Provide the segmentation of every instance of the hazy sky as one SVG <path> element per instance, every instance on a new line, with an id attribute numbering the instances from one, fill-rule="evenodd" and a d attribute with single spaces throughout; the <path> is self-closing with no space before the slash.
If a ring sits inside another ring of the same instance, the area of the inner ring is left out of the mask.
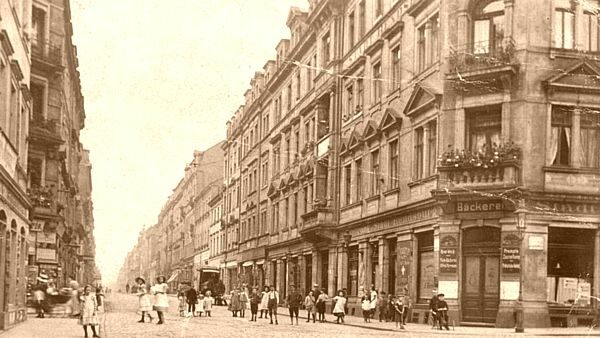
<path id="1" fill-rule="evenodd" d="M 127 252 L 132 248 L 142 227 L 154 224 L 162 206 L 182 176 L 185 164 L 191 161 L 194 149 L 203 150 L 225 138 L 225 123 L 243 100 L 243 96 L 255 71 L 261 70 L 265 62 L 275 56 L 274 48 L 280 39 L 290 36 L 285 24 L 290 5 L 307 8 L 307 0 L 71 0 L 74 41 L 77 47 L 86 112 L 86 126 L 82 134 L 82 142 L 91 152 L 96 244 L 96 260 L 107 283 L 115 278 Z"/>

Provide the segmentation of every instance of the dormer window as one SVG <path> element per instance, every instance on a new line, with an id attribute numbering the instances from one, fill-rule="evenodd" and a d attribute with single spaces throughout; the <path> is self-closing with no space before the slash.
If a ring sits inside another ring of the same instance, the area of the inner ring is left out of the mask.
<path id="1" fill-rule="evenodd" d="M 483 1 L 476 7 L 474 15 L 473 39 L 474 45 L 474 54 L 494 54 L 502 50 L 502 41 L 504 37 L 504 2 L 500 0 L 494 1 Z"/>

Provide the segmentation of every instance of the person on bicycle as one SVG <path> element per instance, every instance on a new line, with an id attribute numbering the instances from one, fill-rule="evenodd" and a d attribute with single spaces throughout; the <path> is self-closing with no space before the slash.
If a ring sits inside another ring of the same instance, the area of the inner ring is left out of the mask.
<path id="1" fill-rule="evenodd" d="M 441 330 L 443 325 L 449 332 L 448 317 L 448 306 L 444 299 L 444 294 L 439 294 L 437 298 L 438 298 L 436 312 L 440 331 Z"/>

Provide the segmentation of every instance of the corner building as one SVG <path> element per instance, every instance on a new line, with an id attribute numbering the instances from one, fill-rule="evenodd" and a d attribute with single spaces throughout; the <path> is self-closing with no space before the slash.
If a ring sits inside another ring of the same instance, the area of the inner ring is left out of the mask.
<path id="1" fill-rule="evenodd" d="M 521 297 L 526 327 L 588 325 L 598 304 L 592 298 L 600 288 L 600 103 L 596 94 L 600 87 L 598 3 L 594 1 L 516 1 L 506 0 L 422 1 L 381 0 L 309 1 L 308 13 L 292 7 L 287 22 L 292 36 L 278 44 L 275 59 L 253 78 L 244 103 L 228 123 L 225 156 L 224 226 L 226 237 L 227 286 L 275 284 L 282 295 L 292 283 L 304 293 L 316 283 L 330 294 L 346 288 L 350 297 L 350 313 L 360 313 L 359 297 L 373 285 L 380 293 L 409 294 L 413 302 L 411 321 L 426 322 L 432 289 L 445 294 L 455 323 L 513 327 L 517 300 Z"/>

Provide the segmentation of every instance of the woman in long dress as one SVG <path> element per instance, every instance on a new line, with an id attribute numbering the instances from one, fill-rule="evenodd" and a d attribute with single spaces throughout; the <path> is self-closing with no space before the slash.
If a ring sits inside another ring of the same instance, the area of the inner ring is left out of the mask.
<path id="1" fill-rule="evenodd" d="M 135 279 L 138 284 L 137 295 L 139 299 L 139 310 L 141 313 L 141 319 L 137 322 L 142 323 L 146 322 L 144 319 L 146 314 L 148 317 L 150 322 L 152 322 L 152 317 L 150 313 L 153 309 L 153 308 L 150 296 L 147 291 L 146 282 L 142 277 L 139 277 Z"/>
<path id="2" fill-rule="evenodd" d="M 81 305 L 80 324 L 83 326 L 84 330 L 85 337 L 89 337 L 88 336 L 87 326 L 90 325 L 94 337 L 99 337 L 96 332 L 96 328 L 99 324 L 99 320 L 97 314 L 98 306 L 96 296 L 90 293 L 91 285 L 86 285 L 84 289 L 83 293 L 80 299 Z"/>
<path id="3" fill-rule="evenodd" d="M 164 314 L 168 309 L 168 300 L 167 295 L 168 287 L 165 276 L 160 276 L 156 278 L 157 284 L 155 284 L 153 288 L 153 292 L 155 295 L 155 302 L 154 309 L 157 313 L 159 320 L 156 325 L 164 324 Z"/>
<path id="4" fill-rule="evenodd" d="M 237 289 L 235 289 L 231 291 L 231 298 L 229 306 L 229 310 L 232 311 L 233 317 L 237 317 L 238 316 L 238 312 L 241 311 L 240 295 L 239 294 Z"/>

